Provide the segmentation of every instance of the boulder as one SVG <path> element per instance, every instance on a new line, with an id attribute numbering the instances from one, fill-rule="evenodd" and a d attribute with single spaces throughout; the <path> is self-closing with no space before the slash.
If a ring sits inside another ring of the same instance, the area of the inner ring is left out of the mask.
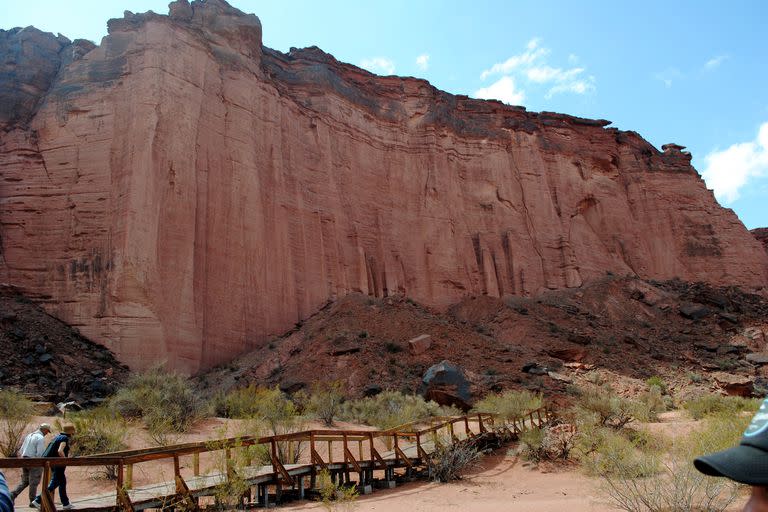
<path id="1" fill-rule="evenodd" d="M 716 383 L 727 395 L 732 396 L 751 397 L 754 390 L 754 377 L 738 375 L 722 372 L 717 372 L 712 375 Z"/>
<path id="2" fill-rule="evenodd" d="M 551 349 L 547 350 L 547 354 L 551 356 L 564 361 L 575 362 L 579 362 L 583 360 L 586 356 L 587 352 L 584 348 L 578 347 L 569 348 Z"/>
<path id="3" fill-rule="evenodd" d="M 745 358 L 747 362 L 757 365 L 763 365 L 768 364 L 768 353 L 761 352 L 759 353 L 751 353 L 747 354 Z"/>
<path id="4" fill-rule="evenodd" d="M 465 375 L 463 369 L 445 360 L 428 368 L 423 377 L 419 392 L 425 399 L 434 401 L 441 405 L 454 406 L 466 411 L 471 408 L 472 400 L 470 389 L 470 384 Z"/>
<path id="5" fill-rule="evenodd" d="M 408 341 L 409 354 L 416 355 L 423 354 L 431 348 L 432 342 L 432 337 L 427 334 L 423 334 Z"/>
<path id="6" fill-rule="evenodd" d="M 691 319 L 696 321 L 705 318 L 711 314 L 711 310 L 706 306 L 701 304 L 689 302 L 684 302 L 679 307 L 679 311 L 682 316 L 686 318 Z"/>
<path id="7" fill-rule="evenodd" d="M 530 362 L 525 364 L 522 368 L 522 372 L 534 375 L 545 375 L 549 372 L 548 368 L 535 362 Z"/>

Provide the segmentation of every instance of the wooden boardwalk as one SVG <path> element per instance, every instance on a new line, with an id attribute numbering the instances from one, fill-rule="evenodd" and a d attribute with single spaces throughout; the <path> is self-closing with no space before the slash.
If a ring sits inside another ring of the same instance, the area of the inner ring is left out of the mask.
<path id="1" fill-rule="evenodd" d="M 542 407 L 506 422 L 493 414 L 485 413 L 453 417 L 433 418 L 431 423 L 411 423 L 383 431 L 343 430 L 312 430 L 275 436 L 232 438 L 102 454 L 96 456 L 61 459 L 48 458 L 0 459 L 0 468 L 44 467 L 43 483 L 49 481 L 52 466 L 62 462 L 69 467 L 79 466 L 92 467 L 115 466 L 117 473 L 114 491 L 71 500 L 77 510 L 98 512 L 177 508 L 199 509 L 202 499 L 212 501 L 226 488 L 246 489 L 241 499 L 242 503 L 266 507 L 287 497 L 302 499 L 316 488 L 316 477 L 320 471 L 326 470 L 334 482 L 358 485 L 359 492 L 370 492 L 375 484 L 393 487 L 396 470 L 412 471 L 426 466 L 437 446 L 478 441 L 495 437 L 513 439 L 525 430 L 541 427 L 551 418 L 547 407 Z M 135 465 L 164 462 L 173 461 L 173 480 L 133 486 L 133 474 Z M 251 465 L 247 455 L 258 445 L 267 450 L 271 465 Z M 220 470 L 201 472 L 200 458 L 202 454 L 222 461 Z M 47 512 L 56 512 L 53 496 L 43 487 L 41 509 Z M 182 457 L 187 462 L 191 456 L 191 464 L 182 464 Z"/>

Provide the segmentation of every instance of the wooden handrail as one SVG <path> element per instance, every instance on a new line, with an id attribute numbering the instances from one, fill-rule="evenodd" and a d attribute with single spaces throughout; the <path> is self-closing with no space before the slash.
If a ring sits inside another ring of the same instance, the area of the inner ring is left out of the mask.
<path id="1" fill-rule="evenodd" d="M 317 429 L 263 437 L 251 436 L 236 437 L 158 447 L 98 454 L 93 456 L 62 458 L 0 458 L 0 468 L 44 468 L 44 482 L 49 481 L 52 466 L 117 466 L 116 505 L 121 510 L 130 510 L 133 506 L 126 490 L 132 488 L 133 464 L 172 458 L 174 465 L 174 477 L 177 494 L 174 499 L 182 498 L 190 509 L 196 506 L 185 481 L 181 475 L 179 457 L 187 455 L 194 455 L 193 470 L 196 477 L 200 474 L 200 453 L 224 450 L 229 453 L 232 449 L 260 444 L 268 444 L 274 481 L 282 480 L 290 485 L 294 485 L 294 478 L 283 464 L 278 442 L 309 442 L 309 454 L 311 470 L 328 469 L 332 459 L 324 460 L 317 450 L 316 442 L 343 442 L 343 462 L 347 472 L 351 468 L 360 473 L 367 464 L 370 469 L 381 469 L 389 467 L 387 462 L 377 450 L 374 444 L 375 439 L 391 439 L 396 463 L 412 468 L 415 460 L 408 457 L 398 441 L 403 439 L 416 440 L 416 457 L 426 461 L 430 456 L 422 444 L 422 436 L 431 435 L 436 446 L 441 442 L 438 438 L 441 430 L 447 428 L 452 442 L 460 442 L 454 431 L 454 425 L 463 423 L 464 430 L 468 438 L 494 431 L 506 431 L 518 434 L 530 428 L 541 427 L 553 417 L 552 411 L 544 405 L 514 417 L 504 419 L 493 413 L 479 412 L 460 416 L 431 418 L 428 425 L 424 421 L 413 422 L 385 430 L 339 430 Z M 41 508 L 47 512 L 55 512 L 52 496 L 43 487 Z M 364 440 L 369 444 L 370 460 L 364 460 L 362 447 Z M 349 447 L 349 441 L 358 441 L 358 458 L 353 454 Z M 477 424 L 479 434 L 475 434 L 470 427 L 470 422 Z M 227 474 L 231 468 L 227 463 Z"/>

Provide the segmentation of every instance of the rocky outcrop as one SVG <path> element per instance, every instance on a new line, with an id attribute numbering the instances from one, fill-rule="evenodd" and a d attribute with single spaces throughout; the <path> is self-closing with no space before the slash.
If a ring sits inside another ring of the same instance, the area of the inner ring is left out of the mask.
<path id="1" fill-rule="evenodd" d="M 767 253 L 768 251 L 768 228 L 758 228 L 751 230 L 751 232 L 757 240 L 761 242 Z"/>
<path id="2" fill-rule="evenodd" d="M 192 2 L 173 1 L 170 16 L 130 13 L 109 23 L 109 34 L 97 48 L 30 29 L 0 32 L 2 111 L 0 115 L 0 279 L 35 297 L 52 313 L 115 351 L 126 362 L 138 369 L 164 359 L 180 370 L 199 371 L 264 345 L 332 299 L 357 291 L 378 297 L 400 294 L 439 308 L 468 295 L 529 295 L 550 289 L 576 287 L 607 272 L 657 279 L 678 278 L 757 288 L 768 285 L 768 256 L 731 211 L 720 207 L 690 164 L 690 155 L 674 144 L 659 151 L 635 133 L 608 127 L 608 121 L 583 119 L 447 94 L 416 78 L 378 77 L 313 48 L 281 53 L 262 47 L 260 21 L 217 0 Z"/>

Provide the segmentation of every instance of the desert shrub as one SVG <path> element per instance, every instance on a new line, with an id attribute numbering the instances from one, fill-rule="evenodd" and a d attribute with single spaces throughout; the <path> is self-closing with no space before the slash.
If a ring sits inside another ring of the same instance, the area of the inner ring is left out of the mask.
<path id="1" fill-rule="evenodd" d="M 582 390 L 576 405 L 583 422 L 588 422 L 587 417 L 592 415 L 594 423 L 616 429 L 621 429 L 634 419 L 636 415 L 643 415 L 642 405 L 637 402 L 618 396 L 608 385 L 599 388 Z"/>
<path id="2" fill-rule="evenodd" d="M 632 479 L 644 478 L 656 474 L 659 470 L 659 455 L 651 451 L 642 449 L 637 442 L 620 432 L 607 428 L 599 428 L 589 433 L 589 438 L 581 436 L 581 460 L 584 468 L 588 474 L 599 476 L 603 478 Z"/>
<path id="3" fill-rule="evenodd" d="M 354 502 L 358 496 L 357 489 L 353 486 L 347 486 L 340 484 L 335 484 L 332 480 L 328 470 L 324 469 L 317 474 L 317 485 L 323 507 L 329 511 L 341 510 L 344 511 L 351 510 L 354 506 Z"/>
<path id="4" fill-rule="evenodd" d="M 24 396 L 12 390 L 5 389 L 0 391 L 0 452 L 5 457 L 16 457 L 22 443 L 25 428 L 31 419 L 33 410 L 33 404 Z"/>
<path id="5" fill-rule="evenodd" d="M 448 416 L 461 414 L 457 409 L 450 407 L 442 407 L 432 401 L 425 401 L 422 397 L 415 395 L 408 395 L 395 391 L 385 391 L 373 397 L 347 401 L 343 404 L 340 416 L 344 420 L 367 424 L 383 429 L 388 429 L 396 426 L 437 416 Z"/>
<path id="6" fill-rule="evenodd" d="M 653 384 L 648 391 L 642 394 L 634 410 L 634 415 L 639 421 L 650 422 L 654 422 L 658 421 L 659 414 L 666 411 L 667 407 L 660 387 Z"/>
<path id="7" fill-rule="evenodd" d="M 109 406 L 125 418 L 142 418 L 153 441 L 159 444 L 166 444 L 173 440 L 174 435 L 186 431 L 199 416 L 202 410 L 202 404 L 189 379 L 174 373 L 167 373 L 158 367 L 134 376 L 110 400 Z"/>
<path id="8" fill-rule="evenodd" d="M 598 472 L 602 478 L 602 491 L 620 509 L 630 512 L 665 512 L 724 511 L 738 495 L 739 486 L 729 479 L 708 477 L 697 471 L 691 463 L 693 458 L 706 452 L 716 451 L 735 445 L 750 418 L 725 414 L 707 419 L 703 428 L 692 432 L 687 436 L 670 440 L 671 448 L 666 458 L 660 460 L 659 472 L 640 478 L 633 470 L 625 471 L 625 465 L 617 455 L 607 454 L 606 465 Z"/>
<path id="9" fill-rule="evenodd" d="M 280 435 L 301 430 L 303 423 L 296 404 L 292 401 L 277 387 L 269 388 L 250 385 L 251 386 L 230 391 L 223 399 L 225 416 L 250 420 L 246 423 L 249 435 Z M 279 442 L 277 445 L 278 457 L 282 463 L 294 463 L 298 461 L 301 455 L 302 447 L 300 443 L 292 445 L 295 449 L 289 449 L 288 442 Z M 262 460 L 270 461 L 269 454 L 263 444 L 251 450 L 251 456 Z"/>
<path id="10" fill-rule="evenodd" d="M 544 443 L 545 434 L 544 429 L 531 429 L 523 432 L 520 436 L 520 441 L 522 450 L 522 454 L 525 459 L 537 463 L 549 458 L 546 451 Z"/>
<path id="11" fill-rule="evenodd" d="M 667 392 L 667 387 L 665 382 L 659 375 L 654 375 L 646 380 L 646 383 L 650 389 L 657 387 L 661 392 L 663 394 Z"/>
<path id="12" fill-rule="evenodd" d="M 427 462 L 429 473 L 432 479 L 437 482 L 448 482 L 460 479 L 462 472 L 477 465 L 482 454 L 474 444 L 470 442 L 462 442 L 453 444 L 447 442 L 438 444 L 438 445 Z"/>
<path id="13" fill-rule="evenodd" d="M 76 430 L 76 434 L 73 438 L 71 456 L 85 456 L 113 452 L 126 449 L 126 440 L 128 425 L 127 421 L 113 410 L 106 407 L 99 407 L 94 409 L 73 413 L 66 418 L 72 423 Z M 117 472 L 115 466 L 107 466 L 98 475 L 113 480 L 117 479 Z"/>
<path id="14" fill-rule="evenodd" d="M 760 400 L 738 397 L 724 396 L 716 394 L 708 394 L 689 400 L 684 403 L 684 407 L 693 419 L 701 419 L 708 416 L 724 414 L 724 413 L 735 414 L 745 411 L 753 412 L 756 411 L 760 404 Z"/>
<path id="15" fill-rule="evenodd" d="M 340 412 L 343 400 L 343 383 L 339 381 L 331 382 L 319 382 L 313 385 L 311 394 L 307 402 L 307 411 L 319 418 L 328 426 L 332 426 L 334 420 Z"/>
<path id="16" fill-rule="evenodd" d="M 544 404 L 542 395 L 538 393 L 533 393 L 527 390 L 519 391 L 508 390 L 500 393 L 490 394 L 486 396 L 475 404 L 474 410 L 478 412 L 488 412 L 497 414 L 506 421 L 517 418 L 530 411 L 540 407 Z"/>

